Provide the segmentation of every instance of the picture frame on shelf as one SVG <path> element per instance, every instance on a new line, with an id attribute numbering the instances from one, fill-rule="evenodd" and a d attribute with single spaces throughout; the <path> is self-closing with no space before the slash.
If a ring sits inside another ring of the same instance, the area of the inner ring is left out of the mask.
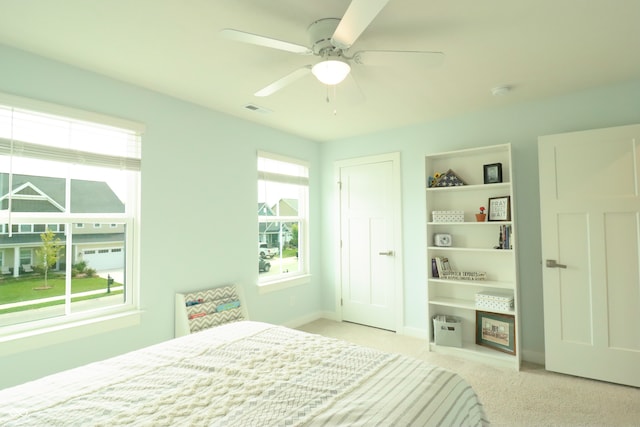
<path id="1" fill-rule="evenodd" d="M 511 215 L 510 196 L 502 196 L 500 197 L 493 197 L 488 199 L 488 221 L 511 221 Z"/>
<path id="2" fill-rule="evenodd" d="M 495 313 L 476 310 L 476 344 L 494 349 L 512 355 L 516 355 L 515 315 L 511 315 Z"/>
<path id="3" fill-rule="evenodd" d="M 492 164 L 487 164 L 483 165 L 484 174 L 483 172 L 484 180 L 484 184 L 501 183 L 503 182 L 502 171 L 502 163 L 494 163 Z"/>

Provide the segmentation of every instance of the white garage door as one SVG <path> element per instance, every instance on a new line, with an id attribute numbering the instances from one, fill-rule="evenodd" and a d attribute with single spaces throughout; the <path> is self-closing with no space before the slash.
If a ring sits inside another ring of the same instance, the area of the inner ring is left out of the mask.
<path id="1" fill-rule="evenodd" d="M 124 251 L 122 247 L 112 248 L 88 249 L 83 251 L 83 260 L 87 263 L 87 267 L 98 271 L 105 270 L 123 268 L 124 266 Z"/>

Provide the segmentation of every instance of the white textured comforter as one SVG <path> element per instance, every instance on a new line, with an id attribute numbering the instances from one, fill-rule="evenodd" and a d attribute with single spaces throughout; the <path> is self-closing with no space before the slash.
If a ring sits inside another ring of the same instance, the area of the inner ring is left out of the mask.
<path id="1" fill-rule="evenodd" d="M 128 425 L 163 426 L 392 426 L 472 426 L 488 424 L 483 409 L 471 387 L 456 374 L 420 361 L 282 327 L 257 322 L 243 321 L 207 330 L 103 361 L 46 377 L 42 379 L 0 391 L 0 426 L 107 426 Z"/>

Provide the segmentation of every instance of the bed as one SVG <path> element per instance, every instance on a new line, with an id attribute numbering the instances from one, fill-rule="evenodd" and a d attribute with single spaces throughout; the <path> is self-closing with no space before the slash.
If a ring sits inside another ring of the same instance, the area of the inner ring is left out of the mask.
<path id="1" fill-rule="evenodd" d="M 425 426 L 483 426 L 488 424 L 482 405 L 470 385 L 454 373 L 418 360 L 280 326 L 245 319 L 208 329 L 102 361 L 90 364 L 0 391 L 0 426 L 115 426 L 119 425 L 162 426 Z"/>

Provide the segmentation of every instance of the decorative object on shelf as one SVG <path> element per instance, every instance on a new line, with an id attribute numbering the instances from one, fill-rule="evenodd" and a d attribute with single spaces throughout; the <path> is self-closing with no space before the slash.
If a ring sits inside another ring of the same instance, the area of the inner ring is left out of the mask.
<path id="1" fill-rule="evenodd" d="M 441 223 L 450 222 L 464 222 L 464 211 L 432 211 L 432 221 Z"/>
<path id="2" fill-rule="evenodd" d="M 488 221 L 510 221 L 511 217 L 510 196 L 504 196 L 498 197 L 489 198 Z"/>
<path id="3" fill-rule="evenodd" d="M 450 247 L 452 244 L 452 238 L 450 234 L 446 233 L 438 233 L 434 235 L 434 244 L 435 246 L 446 247 Z"/>
<path id="4" fill-rule="evenodd" d="M 503 182 L 502 173 L 502 163 L 494 163 L 492 164 L 487 164 L 483 166 L 484 172 L 484 184 L 500 183 Z"/>
<path id="5" fill-rule="evenodd" d="M 511 315 L 494 313 L 482 311 L 476 311 L 476 344 L 484 346 L 513 355 L 516 355 L 515 332 L 515 316 Z"/>
<path id="6" fill-rule="evenodd" d="M 479 208 L 480 212 L 475 214 L 477 223 L 478 222 L 485 222 L 486 218 L 485 209 L 486 208 L 482 206 Z"/>
<path id="7" fill-rule="evenodd" d="M 488 292 L 486 291 L 477 293 L 475 297 L 476 308 L 484 310 L 514 311 L 514 299 L 513 294 L 501 292 Z"/>
<path id="8" fill-rule="evenodd" d="M 449 270 L 451 271 L 446 271 L 440 274 L 440 278 L 444 279 L 455 280 L 468 280 L 477 281 L 486 280 L 486 272 L 469 272 L 455 271 Z"/>
<path id="9" fill-rule="evenodd" d="M 437 173 L 434 174 L 435 182 L 433 186 L 437 187 L 464 186 L 466 183 L 450 169 L 445 172 L 445 173 L 441 174 Z"/>

